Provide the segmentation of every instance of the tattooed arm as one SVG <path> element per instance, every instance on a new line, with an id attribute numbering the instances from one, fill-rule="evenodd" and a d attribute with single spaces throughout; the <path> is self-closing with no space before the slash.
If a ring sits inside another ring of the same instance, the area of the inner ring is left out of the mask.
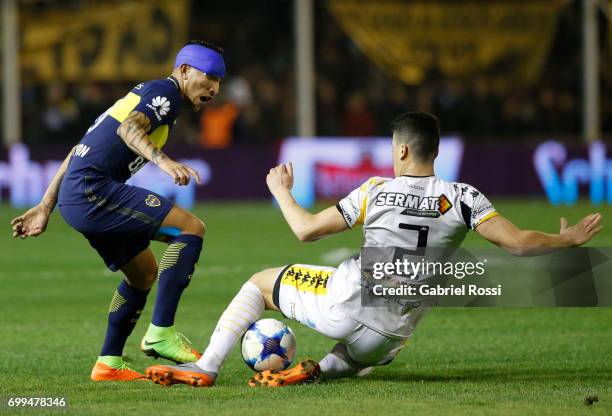
<path id="1" fill-rule="evenodd" d="M 121 124 L 118 129 L 117 133 L 131 150 L 137 154 L 158 165 L 164 159 L 168 157 L 160 150 L 156 148 L 149 138 L 147 133 L 151 127 L 151 123 L 148 117 L 143 112 L 133 111 L 129 115 Z"/>
<path id="2" fill-rule="evenodd" d="M 30 209 L 20 216 L 15 218 L 11 221 L 13 237 L 19 237 L 24 239 L 30 236 L 37 236 L 45 231 L 51 214 L 56 204 L 60 187 L 74 149 L 73 147 L 63 162 L 50 183 L 40 203 L 36 206 Z"/>
<path id="3" fill-rule="evenodd" d="M 132 151 L 157 165 L 163 171 L 173 178 L 174 182 L 179 185 L 187 185 L 190 181 L 192 175 L 198 183 L 200 183 L 200 178 L 197 171 L 186 165 L 174 161 L 154 145 L 151 141 L 147 133 L 151 127 L 151 123 L 148 117 L 144 113 L 137 111 L 133 111 L 129 115 L 121 124 L 118 129 L 117 133 Z"/>

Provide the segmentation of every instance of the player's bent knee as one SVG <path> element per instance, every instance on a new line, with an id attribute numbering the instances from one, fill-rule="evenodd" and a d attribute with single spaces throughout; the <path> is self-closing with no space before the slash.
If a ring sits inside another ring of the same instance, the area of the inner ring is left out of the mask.
<path id="1" fill-rule="evenodd" d="M 256 286 L 261 290 L 260 286 L 262 282 L 261 276 L 262 272 L 257 272 L 250 277 L 248 281 L 255 285 Z"/>
<path id="2" fill-rule="evenodd" d="M 201 238 L 203 238 L 205 234 L 205 226 L 204 222 L 195 216 L 191 215 L 185 225 L 182 229 L 182 234 L 188 234 L 195 235 Z"/>
<path id="3" fill-rule="evenodd" d="M 205 234 L 206 228 L 206 226 L 204 222 L 198 218 L 197 217 L 198 225 L 198 235 L 203 238 Z"/>
<path id="4" fill-rule="evenodd" d="M 197 217 L 191 213 L 177 206 L 174 206 L 165 218 L 161 226 L 161 229 L 172 231 L 169 234 L 170 238 L 174 235 L 171 233 L 176 231 L 180 234 L 190 234 L 198 237 L 203 238 L 205 233 L 205 224 Z"/>
<path id="5" fill-rule="evenodd" d="M 256 273 L 252 275 L 249 281 L 258 287 L 265 299 L 266 309 L 271 310 L 279 310 L 276 306 L 273 301 L 273 293 L 276 277 L 281 269 L 279 268 L 270 268 Z"/>
<path id="6" fill-rule="evenodd" d="M 271 271 L 276 269 L 267 269 L 260 272 L 254 273 L 249 280 L 249 281 L 257 286 L 260 290 L 264 290 L 273 287 L 274 281 L 271 277 L 272 275 Z"/>

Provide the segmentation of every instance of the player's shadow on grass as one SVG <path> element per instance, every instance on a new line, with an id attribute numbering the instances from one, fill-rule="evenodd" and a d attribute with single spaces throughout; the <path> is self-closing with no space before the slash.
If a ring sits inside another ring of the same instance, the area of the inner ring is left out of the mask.
<path id="1" fill-rule="evenodd" d="M 498 381 L 535 381 L 533 382 L 556 380 L 566 380 L 575 382 L 577 378 L 593 381 L 594 380 L 600 380 L 604 381 L 609 380 L 612 375 L 612 368 L 604 368 L 583 370 L 567 368 L 568 369 L 548 369 L 546 370 L 529 368 L 517 369 L 506 370 L 492 369 L 482 370 L 476 369 L 456 370 L 448 374 L 437 374 L 402 372 L 386 372 L 375 369 L 371 374 L 363 377 L 363 380 L 393 382 L 415 383 L 426 382 L 475 382 Z M 349 379 L 335 380 L 329 382 L 335 382 L 348 381 Z"/>

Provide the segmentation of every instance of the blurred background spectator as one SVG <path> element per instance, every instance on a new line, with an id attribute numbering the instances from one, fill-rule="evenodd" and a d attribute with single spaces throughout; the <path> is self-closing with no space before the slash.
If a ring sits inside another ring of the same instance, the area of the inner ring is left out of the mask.
<path id="1" fill-rule="evenodd" d="M 502 88 L 485 76 L 478 79 L 448 79 L 437 73 L 428 73 L 421 85 L 409 86 L 378 69 L 362 52 L 341 28 L 324 1 L 317 1 L 315 6 L 317 134 L 323 136 L 389 136 L 389 124 L 398 113 L 416 109 L 433 112 L 440 117 L 444 134 L 457 133 L 467 140 L 494 139 L 521 140 L 533 136 L 552 135 L 580 140 L 580 2 L 569 2 L 560 13 L 554 41 L 540 77 L 532 86 L 519 85 Z M 228 77 L 223 82 L 221 95 L 201 113 L 179 119 L 177 139 L 201 144 L 205 148 L 224 148 L 236 143 L 271 143 L 295 133 L 292 1 L 270 0 L 258 2 L 227 1 L 213 4 L 194 1 L 189 6 L 189 38 L 205 39 L 225 47 Z M 22 73 L 24 140 L 30 144 L 56 142 L 75 143 L 99 114 L 138 82 L 62 83 L 42 84 Z M 601 15 L 602 120 L 604 131 L 612 130 L 612 107 L 611 102 L 612 74 L 609 70 L 610 55 L 607 49 L 607 20 Z M 27 1 L 21 6 L 31 12 L 44 11 L 48 8 L 77 8 L 90 1 L 71 0 L 63 2 Z M 250 18 L 256 12 L 257 19 Z"/>

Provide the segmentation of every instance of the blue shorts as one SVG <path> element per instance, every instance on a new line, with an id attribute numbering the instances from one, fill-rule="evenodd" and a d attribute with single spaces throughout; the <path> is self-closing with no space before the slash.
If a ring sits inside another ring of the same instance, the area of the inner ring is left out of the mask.
<path id="1" fill-rule="evenodd" d="M 154 192 L 141 188 L 128 185 L 106 178 L 88 178 L 83 187 L 79 187 L 84 194 L 84 203 L 76 204 L 60 204 L 60 212 L 67 223 L 85 236 L 93 248 L 95 248 L 106 264 L 113 272 L 118 270 L 149 246 L 150 240 L 154 239 L 164 219 L 172 208 L 173 202 Z"/>

